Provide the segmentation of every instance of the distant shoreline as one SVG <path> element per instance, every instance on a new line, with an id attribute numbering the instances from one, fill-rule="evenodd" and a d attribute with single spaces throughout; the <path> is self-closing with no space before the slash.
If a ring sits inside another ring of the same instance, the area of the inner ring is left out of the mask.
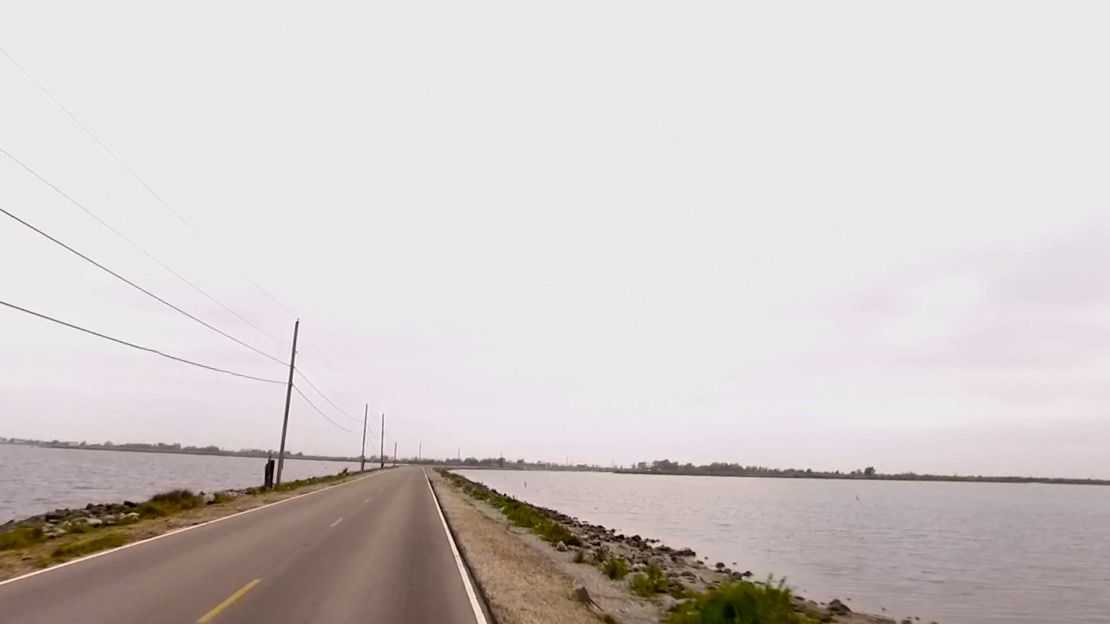
<path id="1" fill-rule="evenodd" d="M 237 457 L 265 459 L 272 455 L 265 453 L 259 453 L 248 451 L 225 451 L 174 449 L 142 448 L 119 446 L 108 447 L 100 445 L 77 445 L 42 443 L 20 443 L 0 442 L 4 445 L 65 450 L 80 450 L 161 454 Z M 286 454 L 286 459 L 341 462 L 359 462 L 361 458 L 336 457 L 311 455 L 294 455 Z M 370 462 L 371 458 L 367 456 L 366 461 Z M 374 461 L 379 461 L 375 456 Z"/>
<path id="2" fill-rule="evenodd" d="M 620 474 L 683 476 L 733 477 L 779 479 L 801 479 L 855 481 L 941 482 L 979 483 L 1070 485 L 1083 485 L 1110 486 L 1110 480 L 1091 479 L 1017 477 L 918 475 L 878 474 L 871 476 L 854 476 L 847 474 L 828 474 L 824 473 L 802 474 L 745 474 L 666 472 L 616 469 L 609 472 Z"/>
<path id="3" fill-rule="evenodd" d="M 706 466 L 682 465 L 664 460 L 648 465 L 644 462 L 637 468 L 605 468 L 600 466 L 510 462 L 492 458 L 479 459 L 469 458 L 465 461 L 440 460 L 428 458 L 398 458 L 401 462 L 456 469 L 572 472 L 603 472 L 616 474 L 730 477 L 781 479 L 805 479 L 854 481 L 938 482 L 1067 485 L 1110 486 L 1110 479 L 1060 478 L 1021 476 L 984 476 L 901 473 L 893 474 L 861 471 L 843 472 L 745 467 L 734 464 L 714 464 Z M 102 444 L 76 444 L 69 442 L 0 439 L 0 445 L 6 445 L 68 450 L 84 450 L 210 456 L 240 457 L 264 459 L 275 456 L 277 452 L 255 449 L 234 451 L 205 447 L 190 447 L 176 448 L 169 444 L 164 447 L 134 443 L 106 446 Z M 356 463 L 361 461 L 361 457 L 346 457 L 292 454 L 286 453 L 286 459 Z M 382 461 L 376 456 L 366 456 L 365 461 L 369 463 Z M 386 457 L 385 462 L 392 462 L 392 458 Z"/>

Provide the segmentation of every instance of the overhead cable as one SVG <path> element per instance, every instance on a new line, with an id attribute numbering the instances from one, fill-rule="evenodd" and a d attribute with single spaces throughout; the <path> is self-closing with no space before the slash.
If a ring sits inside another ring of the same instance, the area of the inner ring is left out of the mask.
<path id="1" fill-rule="evenodd" d="M 0 152 L 72 204 L 84 212 L 122 240 L 199 293 L 228 312 L 247 325 L 265 335 L 269 336 L 269 334 L 239 314 L 159 259 L 140 245 L 136 243 L 85 206 L 1 146 Z"/>
<path id="2" fill-rule="evenodd" d="M 281 365 L 287 365 L 287 363 L 255 347 L 193 315 L 116 272 L 31 224 L 0 206 L 0 212 L 43 237 L 56 244 L 121 281 L 177 312 L 238 344 Z"/>
<path id="3" fill-rule="evenodd" d="M 199 239 L 207 245 L 213 246 L 182 214 L 175 209 L 140 176 L 130 167 L 42 84 L 10 54 L 1 47 L 0 52 L 41 91 L 72 121 L 99 146 L 119 165 L 153 196 L 156 200 L 180 221 Z M 238 267 L 224 256 L 224 261 L 231 266 L 264 295 L 293 316 L 298 315 L 265 289 L 260 284 L 244 271 Z M 256 327 L 255 329 L 280 344 L 278 339 Z"/>
<path id="4" fill-rule="evenodd" d="M 351 433 L 352 431 L 340 425 L 331 419 L 312 402 L 300 389 L 295 383 L 293 388 L 309 406 L 332 425 L 346 432 Z"/>
<path id="5" fill-rule="evenodd" d="M 354 422 L 360 422 L 360 420 L 352 416 L 342 409 L 318 388 L 301 370 L 295 367 L 295 372 L 322 398 L 339 412 Z"/>
<path id="6" fill-rule="evenodd" d="M 267 379 L 209 365 L 172 355 L 153 348 L 142 346 L 92 330 L 1 300 L 0 305 L 73 329 L 91 335 L 136 349 L 164 357 L 178 362 L 213 371 L 255 381 L 277 384 L 286 384 L 286 381 Z"/>

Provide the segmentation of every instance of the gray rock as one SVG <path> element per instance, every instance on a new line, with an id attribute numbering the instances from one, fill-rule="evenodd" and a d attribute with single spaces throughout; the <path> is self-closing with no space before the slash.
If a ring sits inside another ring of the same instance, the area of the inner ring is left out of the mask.
<path id="1" fill-rule="evenodd" d="M 838 599 L 834 598 L 827 606 L 828 612 L 838 615 L 846 615 L 851 613 L 851 609 Z"/>
<path id="2" fill-rule="evenodd" d="M 93 527 L 97 527 L 102 525 L 105 523 L 102 519 L 95 517 L 90 517 L 84 520 L 89 526 Z"/>
<path id="3" fill-rule="evenodd" d="M 664 611 L 668 612 L 673 610 L 679 605 L 679 601 L 673 597 L 667 594 L 663 594 L 660 598 L 660 604 Z"/>
<path id="4" fill-rule="evenodd" d="M 561 552 L 565 552 L 569 549 L 563 541 L 559 541 L 556 545 L 556 549 Z"/>

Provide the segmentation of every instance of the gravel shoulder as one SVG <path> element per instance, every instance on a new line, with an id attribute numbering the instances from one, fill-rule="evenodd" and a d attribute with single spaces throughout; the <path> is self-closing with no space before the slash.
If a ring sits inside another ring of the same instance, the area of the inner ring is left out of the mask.
<path id="1" fill-rule="evenodd" d="M 478 583 L 497 624 L 595 624 L 609 614 L 623 624 L 657 624 L 663 613 L 648 601 L 629 596 L 624 588 L 610 581 L 592 567 L 571 563 L 572 553 L 557 551 L 524 529 L 513 526 L 495 510 L 468 497 L 453 487 L 437 473 L 428 470 L 445 514 L 466 560 Z M 593 604 L 583 600 L 587 595 Z"/>

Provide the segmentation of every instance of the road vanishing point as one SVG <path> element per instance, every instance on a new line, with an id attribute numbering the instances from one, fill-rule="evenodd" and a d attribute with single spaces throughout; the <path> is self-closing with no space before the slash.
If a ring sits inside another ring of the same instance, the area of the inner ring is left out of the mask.
<path id="1" fill-rule="evenodd" d="M 205 624 L 267 623 L 378 624 L 486 624 L 486 618 L 423 469 L 403 467 L 369 474 L 338 485 L 0 583 L 0 620 L 5 624 L 109 623 L 114 624 L 190 623 Z"/>

